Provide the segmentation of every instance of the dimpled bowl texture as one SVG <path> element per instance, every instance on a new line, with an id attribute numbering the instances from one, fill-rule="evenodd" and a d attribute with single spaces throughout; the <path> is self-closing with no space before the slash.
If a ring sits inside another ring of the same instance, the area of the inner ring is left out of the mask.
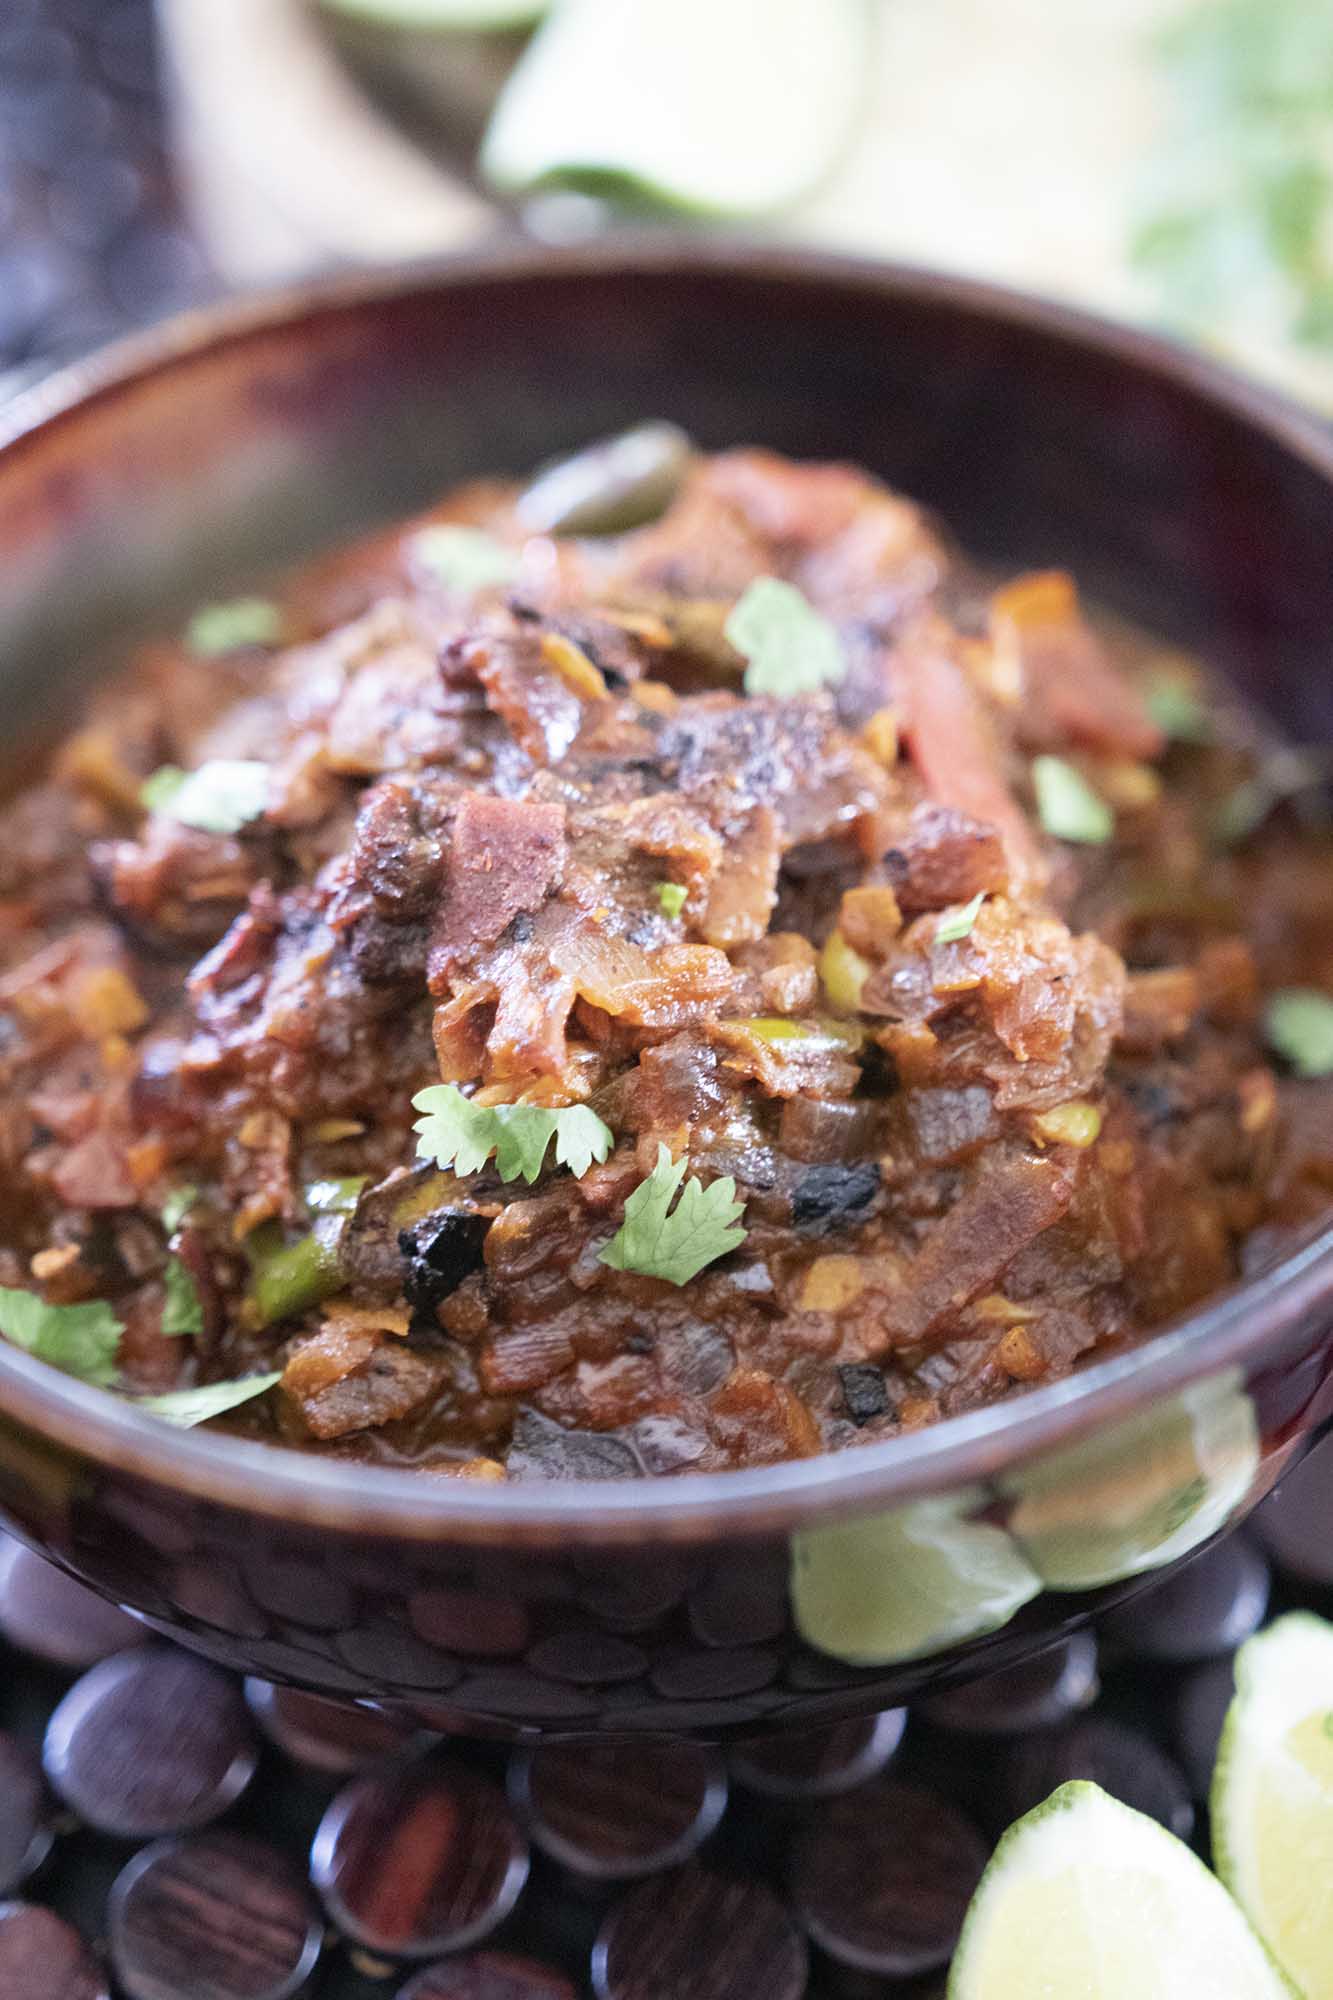
<path id="1" fill-rule="evenodd" d="M 779 252 L 654 240 L 353 278 L 180 321 L 49 382 L 0 415 L 0 652 L 13 745 L 49 740 L 114 648 L 280 565 L 407 510 L 475 472 L 514 470 L 650 415 L 676 419 L 709 448 L 756 440 L 797 455 L 852 458 L 940 510 L 970 549 L 1003 563 L 1068 564 L 1094 597 L 1205 653 L 1295 739 L 1333 738 L 1333 444 L 1314 422 L 1170 347 L 1016 297 L 912 272 Z M 674 1481 L 495 1486 L 351 1465 L 162 1425 L 0 1343 L 0 1511 L 28 1542 L 190 1648 L 263 1677 L 414 1708 L 438 1726 L 500 1734 L 682 1731 L 733 1736 L 876 1709 L 1030 1652 L 1240 1518 L 1333 1412 L 1333 1231 L 1132 1354 L 914 1437 L 811 1461 Z"/>

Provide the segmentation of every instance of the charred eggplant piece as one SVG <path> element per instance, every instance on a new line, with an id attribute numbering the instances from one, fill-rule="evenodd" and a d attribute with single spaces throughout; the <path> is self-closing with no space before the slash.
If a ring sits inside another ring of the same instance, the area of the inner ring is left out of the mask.
<path id="1" fill-rule="evenodd" d="M 465 1210 L 453 1209 L 426 1219 L 413 1228 L 399 1231 L 398 1246 L 404 1262 L 403 1290 L 413 1311 L 429 1315 L 482 1263 L 482 1250 L 489 1223 L 488 1218 Z"/>
<path id="2" fill-rule="evenodd" d="M 797 1181 L 792 1196 L 792 1216 L 797 1227 L 813 1231 L 828 1229 L 868 1208 L 881 1186 L 879 1168 L 873 1161 L 850 1165 L 834 1163 L 806 1167 Z"/>

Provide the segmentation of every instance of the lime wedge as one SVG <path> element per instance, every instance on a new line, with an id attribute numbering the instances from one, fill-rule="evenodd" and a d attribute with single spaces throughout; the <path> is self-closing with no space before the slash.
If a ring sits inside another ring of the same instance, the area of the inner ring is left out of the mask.
<path id="1" fill-rule="evenodd" d="M 871 20 L 866 0 L 597 0 L 564 0 L 529 45 L 503 92 L 482 149 L 482 171 L 495 188 L 513 194 L 556 185 L 717 216 L 748 216 L 783 210 L 820 181 L 835 163 L 855 128 L 870 67 Z"/>
<path id="2" fill-rule="evenodd" d="M 1008 1525 L 1046 1585 L 1059 1590 L 1086 1590 L 1164 1566 L 1184 1556 L 1223 1526 L 1250 1490 L 1260 1453 L 1253 1402 L 1230 1370 L 1163 1400 L 1136 1416 L 1020 1468 L 1002 1482 L 1013 1502 Z"/>
<path id="3" fill-rule="evenodd" d="M 1118 1802 L 1092 1784 L 1066 1783 L 1004 1835 L 975 1893 L 959 1942 L 948 1987 L 948 2000 L 1140 2000 L 1279 2000 L 1292 1992 L 1228 1894 L 1191 1851 L 1157 1823 Z"/>
<path id="4" fill-rule="evenodd" d="M 1040 1580 L 1004 1530 L 964 1516 L 985 1498 L 978 1490 L 925 1501 L 867 1518 L 799 1531 L 793 1541 L 791 1587 L 795 1623 L 808 1645 L 853 1665 L 884 1665 L 922 1657 L 1003 1626 L 1041 1587 Z"/>
<path id="5" fill-rule="evenodd" d="M 399 28 L 444 32 L 476 32 L 505 31 L 530 26 L 546 13 L 550 0 L 320 0 L 329 11 Z"/>
<path id="6" fill-rule="evenodd" d="M 1289 1975 L 1311 2000 L 1333 1997 L 1333 1625 L 1310 1614 L 1296 1613 L 1281 1618 L 1242 1647 L 1236 1658 L 1237 1692 L 1222 1732 L 1211 1800 L 1213 1849 L 1218 1872 Z"/>

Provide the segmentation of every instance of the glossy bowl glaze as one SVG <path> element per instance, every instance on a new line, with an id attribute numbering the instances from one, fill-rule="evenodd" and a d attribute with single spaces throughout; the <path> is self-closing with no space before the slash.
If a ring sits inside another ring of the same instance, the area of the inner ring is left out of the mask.
<path id="1" fill-rule="evenodd" d="M 677 419 L 709 447 L 756 440 L 797 455 L 849 456 L 937 507 L 973 551 L 1004 563 L 1069 564 L 1094 596 L 1206 654 L 1294 737 L 1333 737 L 1333 443 L 1314 422 L 1170 347 L 1022 299 L 917 273 L 784 253 L 655 241 L 357 278 L 180 322 L 57 379 L 0 416 L 0 652 L 15 746 L 53 732 L 112 646 L 253 575 L 418 504 L 465 475 L 532 462 L 649 414 Z M 345 1464 L 162 1426 L 0 1344 L 0 1509 L 30 1542 L 187 1645 L 258 1675 L 419 1708 L 440 1726 L 502 1731 L 742 1733 L 893 1705 L 927 1684 L 1006 1663 L 1205 1541 L 1245 1512 L 1333 1412 L 1333 1230 L 1132 1355 L 913 1437 L 813 1461 L 701 1478 L 495 1488 Z"/>

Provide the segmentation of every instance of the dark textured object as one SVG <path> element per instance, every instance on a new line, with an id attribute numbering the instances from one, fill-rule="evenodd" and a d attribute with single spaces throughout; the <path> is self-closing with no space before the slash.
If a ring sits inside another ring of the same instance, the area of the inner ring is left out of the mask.
<path id="1" fill-rule="evenodd" d="M 1333 740 L 1333 688 L 1321 668 L 1333 619 L 1333 440 L 1325 429 L 1177 348 L 985 287 L 781 250 L 659 238 L 551 251 L 521 247 L 408 274 L 347 275 L 280 304 L 251 300 L 146 339 L 134 360 L 97 361 L 4 410 L 0 463 L 0 651 L 11 734 L 59 725 L 61 707 L 130 624 L 171 629 L 191 604 L 246 590 L 268 568 L 427 502 L 452 481 L 497 466 L 524 467 L 653 414 L 684 423 L 705 447 L 754 437 L 797 456 L 857 456 L 949 517 L 962 541 L 996 564 L 1061 561 L 1100 602 L 1206 654 L 1294 740 Z M 448 1702 L 457 1729 L 752 1735 L 895 1707 L 967 1665 L 967 1649 L 882 1665 L 838 1658 L 836 1631 L 802 1639 L 787 1587 L 794 1539 L 818 1524 L 966 1494 L 1002 1530 L 1016 1466 L 1084 1435 L 1103 1452 L 1115 1426 L 1204 1384 L 1251 1399 L 1260 1452 L 1225 1496 L 1237 1519 L 1262 1489 L 1274 1458 L 1328 1418 L 1333 1240 L 1327 1235 L 1199 1310 L 1165 1339 L 934 1431 L 871 1443 L 834 1459 L 668 1481 L 643 1477 L 648 1454 L 603 1436 L 564 1461 L 551 1431 L 529 1431 L 517 1460 L 532 1482 L 488 1485 L 287 1454 L 226 1435 L 170 1430 L 0 1344 L 4 1505 L 32 1542 L 219 1660 L 339 1696 Z M 459 1590 L 502 1600 L 524 1650 L 480 1663 L 415 1633 L 411 1605 L 425 1593 Z M 1098 1594 L 1047 1591 L 1026 1603 L 1004 1646 L 1037 1650 L 1113 1600 L 1123 1577 Z M 614 1636 L 643 1655 L 642 1673 L 603 1684 L 542 1671 Z M 742 1593 L 700 1594 L 725 1567 L 763 1574 L 751 1633 Z M 580 1489 L 543 1478 L 561 1467 L 609 1475 Z M 732 1656 L 717 1670 L 684 1662 L 713 1650 Z M 1067 1499 L 1075 1530 L 1083 1490 L 1075 1469 Z"/>
<path id="2" fill-rule="evenodd" d="M 487 1228 L 486 1219 L 457 1210 L 412 1231 L 400 1231 L 397 1244 L 404 1261 L 404 1293 L 411 1307 L 428 1316 L 482 1261 L 482 1246 Z"/>
<path id="3" fill-rule="evenodd" d="M 502 1792 L 467 1768 L 428 1759 L 396 1771 L 355 1781 L 338 1793 L 321 1822 L 311 1852 L 311 1877 L 333 1922 L 352 1940 L 387 1958 L 424 1958 L 459 1950 L 488 1936 L 513 1909 L 528 1875 L 528 1850 Z"/>
<path id="4" fill-rule="evenodd" d="M 595 1941 L 592 1957 L 592 1985 L 598 2000 L 761 2000 L 800 2000 L 806 1988 L 807 1954 L 799 1932 L 773 1893 L 761 1881 L 728 1879 L 694 1866 L 641 1883 L 609 1912 Z"/>
<path id="5" fill-rule="evenodd" d="M 14 1902 L 0 1904 L 0 1992 L 6 2000 L 110 2000 L 108 1983 L 76 1931 L 48 1909 L 36 1905 Z"/>
<path id="6" fill-rule="evenodd" d="M 774 1800 L 802 1802 L 832 1797 L 863 1783 L 883 1770 L 899 1748 L 907 1718 L 904 1710 L 889 1710 L 868 1718 L 851 1720 L 812 1731 L 787 1731 L 737 1747 L 729 1762 L 735 1781 L 749 1791 Z"/>
<path id="7" fill-rule="evenodd" d="M 0 1732 L 0 1898 L 11 1896 L 40 1869 L 50 1852 L 53 1836 L 49 1822 L 45 1784 L 39 1760 L 31 1748 L 8 1733 Z"/>
<path id="8" fill-rule="evenodd" d="M 797 1834 L 790 1858 L 789 1883 L 795 1912 L 811 1939 L 840 1966 L 890 1979 L 905 1979 L 930 1972 L 947 1962 L 987 1857 L 986 1843 L 966 1818 L 929 1791 L 890 1780 L 879 1780 L 836 1800 Z"/>
<path id="9" fill-rule="evenodd" d="M 1000 1763 L 994 1801 L 997 1832 L 1045 1800 L 1060 1784 L 1077 1779 L 1092 1781 L 1115 1798 L 1155 1819 L 1182 1839 L 1189 1839 L 1195 1822 L 1189 1787 L 1180 1769 L 1144 1734 L 1097 1714 L 1015 1744 Z"/>
<path id="10" fill-rule="evenodd" d="M 256 1753 L 246 1708 L 232 1679 L 181 1651 L 154 1648 L 119 1655 L 93 1668 L 76 1683 L 53 1713 L 46 1734 L 43 1760 L 48 1779 L 59 1795 L 88 1825 L 111 1835 L 137 1839 L 200 1827 L 220 1816 L 242 1794 L 255 1772 Z"/>
<path id="11" fill-rule="evenodd" d="M 886 1411 L 890 1405 L 883 1370 L 873 1364 L 846 1364 L 837 1368 L 847 1415 L 859 1426 Z"/>
<path id="12" fill-rule="evenodd" d="M 142 1851 L 124 1868 L 112 1888 L 108 1906 L 111 1955 L 116 1978 L 128 2000 L 293 2000 L 305 1990 L 321 1952 L 323 1926 L 303 1880 L 282 1853 L 260 1842 L 221 1832 L 156 1843 Z"/>
<path id="13" fill-rule="evenodd" d="M 1058 1724 L 1093 1702 L 1098 1690 L 1096 1641 L 1090 1633 L 1080 1632 L 1058 1646 L 1007 1669 L 967 1681 L 921 1701 L 917 1713 L 937 1726 L 962 1733 L 1002 1736 L 1017 1735 Z"/>
<path id="14" fill-rule="evenodd" d="M 657 1872 L 688 1860 L 719 1823 L 727 1802 L 726 1772 L 717 1754 L 685 1741 L 551 1746 L 516 1755 L 510 1766 L 510 1796 L 536 1846 L 578 1875 L 593 1880 L 619 1880 Z"/>
<path id="15" fill-rule="evenodd" d="M 400 1992 L 396 2000 L 577 2000 L 573 1984 L 555 1969 L 534 1960 L 503 1953 L 480 1952 L 450 1958 L 417 1973 Z"/>
<path id="16" fill-rule="evenodd" d="M 52 1664 L 69 1669 L 83 1669 L 120 1650 L 145 1643 L 150 1636 L 140 1622 L 92 1592 L 13 1539 L 0 1538 L 0 1630 L 11 1644 Z"/>
<path id="17" fill-rule="evenodd" d="M 1333 1591 L 1333 1436 L 1329 1437 L 1283 1478 L 1276 1491 L 1257 1512 L 1253 1521 L 1260 1541 L 1278 1568 L 1297 1583 Z"/>
<path id="18" fill-rule="evenodd" d="M 1103 1622 L 1103 1637 L 1117 1651 L 1138 1658 L 1172 1664 L 1187 1664 L 1231 1653 L 1261 1625 L 1267 1609 L 1270 1585 L 1267 1563 L 1251 1542 L 1234 1533 L 1176 1570 L 1168 1579 L 1142 1592 Z"/>
<path id="19" fill-rule="evenodd" d="M 408 1722 L 356 1704 L 334 1700 L 251 1678 L 245 1682 L 245 1696 L 252 1715 L 270 1741 L 303 1768 L 329 1777 L 344 1778 L 374 1767 L 410 1748 L 423 1746 L 423 1733 Z"/>
<path id="20" fill-rule="evenodd" d="M 1176 1691 L 1172 1719 L 1172 1732 L 1181 1767 L 1196 1800 L 1208 1799 L 1218 1745 L 1226 1715 L 1235 1691 L 1233 1661 L 1228 1658 L 1209 1662 L 1192 1673 Z"/>
<path id="21" fill-rule="evenodd" d="M 880 1183 L 879 1166 L 871 1162 L 851 1165 L 837 1163 L 804 1167 L 798 1179 L 792 1197 L 792 1219 L 797 1228 L 816 1232 L 868 1207 L 878 1191 Z"/>

